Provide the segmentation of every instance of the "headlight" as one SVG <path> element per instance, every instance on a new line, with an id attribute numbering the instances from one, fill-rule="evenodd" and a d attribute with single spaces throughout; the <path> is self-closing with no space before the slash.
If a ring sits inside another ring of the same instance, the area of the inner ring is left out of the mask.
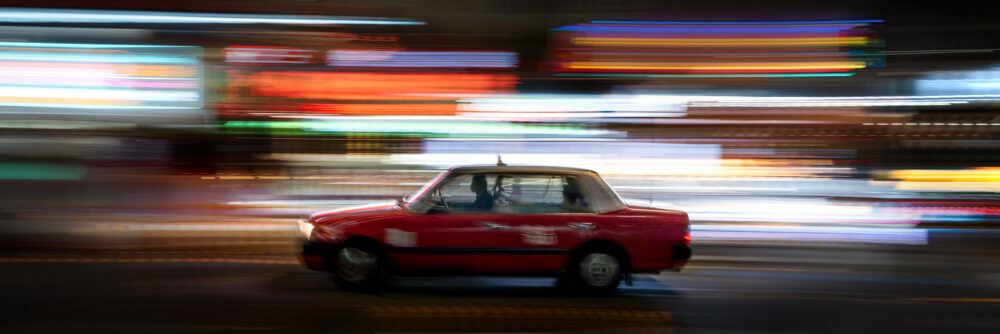
<path id="1" fill-rule="evenodd" d="M 315 226 L 308 221 L 301 218 L 298 222 L 298 226 L 300 234 L 301 237 L 305 239 L 309 239 L 311 235 L 312 231 Z"/>

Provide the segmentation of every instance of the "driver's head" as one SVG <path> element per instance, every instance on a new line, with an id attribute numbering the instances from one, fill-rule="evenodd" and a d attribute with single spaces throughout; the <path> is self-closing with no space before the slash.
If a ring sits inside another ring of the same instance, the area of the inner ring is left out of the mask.
<path id="1" fill-rule="evenodd" d="M 475 175 L 472 180 L 470 188 L 473 192 L 477 193 L 486 192 L 487 190 L 487 184 L 486 180 L 485 175 Z"/>

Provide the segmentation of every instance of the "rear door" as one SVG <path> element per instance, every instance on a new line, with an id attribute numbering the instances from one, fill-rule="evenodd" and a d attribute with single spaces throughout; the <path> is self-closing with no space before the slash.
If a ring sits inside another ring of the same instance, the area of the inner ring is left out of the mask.
<path id="1" fill-rule="evenodd" d="M 570 251 L 589 237 L 596 226 L 597 215 L 591 212 L 584 197 L 579 195 L 570 184 L 574 184 L 573 176 L 550 174 L 512 174 L 502 178 L 498 190 L 497 211 L 505 212 L 510 214 L 498 218 L 516 234 L 515 247 L 520 250 L 515 263 L 507 264 L 515 271 L 527 273 L 558 272 L 564 268 Z"/>

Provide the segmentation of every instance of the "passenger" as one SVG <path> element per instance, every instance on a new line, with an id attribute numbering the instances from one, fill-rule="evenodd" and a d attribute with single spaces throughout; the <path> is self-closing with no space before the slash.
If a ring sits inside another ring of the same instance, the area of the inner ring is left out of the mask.
<path id="1" fill-rule="evenodd" d="M 476 198 L 473 207 L 473 211 L 490 211 L 493 205 L 494 200 L 492 195 L 489 193 L 485 175 L 474 175 L 470 188 L 472 191 L 476 193 Z"/>
<path id="2" fill-rule="evenodd" d="M 520 204 L 520 198 L 521 194 L 520 187 L 520 178 L 514 176 L 512 183 L 510 180 L 512 176 L 500 176 L 494 194 L 494 204 L 492 208 L 492 212 L 503 213 L 516 213 Z M 508 191 L 503 185 L 508 182 L 512 191 Z"/>
<path id="3" fill-rule="evenodd" d="M 567 212 L 585 212 L 589 211 L 588 206 L 581 193 L 578 181 L 574 178 L 567 177 L 563 189 L 564 199 L 560 206 Z"/>

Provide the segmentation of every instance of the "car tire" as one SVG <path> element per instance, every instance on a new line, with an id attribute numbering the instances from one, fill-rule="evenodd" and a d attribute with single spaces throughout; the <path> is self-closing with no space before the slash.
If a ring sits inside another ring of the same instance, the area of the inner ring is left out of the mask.
<path id="1" fill-rule="evenodd" d="M 616 252 L 605 250 L 584 251 L 570 261 L 565 276 L 561 278 L 557 285 L 570 288 L 588 293 L 609 293 L 615 291 L 618 287 L 624 274 L 623 257 Z"/>
<path id="2" fill-rule="evenodd" d="M 386 283 L 385 278 L 386 277 L 383 254 L 377 246 L 366 243 L 348 243 L 334 254 L 331 259 L 333 279 L 337 286 L 342 290 L 368 292 L 375 292 L 385 287 Z"/>

